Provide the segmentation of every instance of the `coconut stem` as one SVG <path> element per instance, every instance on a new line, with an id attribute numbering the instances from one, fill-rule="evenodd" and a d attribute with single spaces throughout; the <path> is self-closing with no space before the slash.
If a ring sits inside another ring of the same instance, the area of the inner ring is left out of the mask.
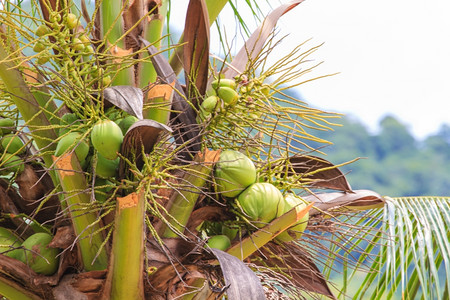
<path id="1" fill-rule="evenodd" d="M 206 150 L 204 153 L 196 155 L 193 165 L 190 166 L 182 180 L 182 182 L 186 182 L 189 186 L 177 193 L 174 193 L 168 205 L 168 213 L 170 226 L 163 224 L 159 231 L 162 235 L 163 238 L 170 238 L 177 237 L 184 232 L 184 228 L 187 223 L 203 187 L 204 187 L 212 171 L 214 163 L 218 160 L 220 151 L 212 151 Z"/>
<path id="2" fill-rule="evenodd" d="M 230 248 L 227 252 L 228 253 L 242 260 L 246 259 L 248 257 L 260 248 L 272 240 L 277 236 L 295 224 L 305 216 L 312 207 L 314 203 L 311 203 L 303 209 L 297 211 L 295 207 L 289 211 L 273 221 L 263 228 L 255 232 L 245 239 L 240 243 Z"/>
<path id="3" fill-rule="evenodd" d="M 143 272 L 144 260 L 145 222 L 144 224 L 145 212 L 145 192 L 141 189 L 139 193 L 133 193 L 121 198 L 117 198 L 117 202 L 112 250 L 110 260 L 110 266 L 104 296 L 108 293 L 110 299 L 144 299 Z"/>
<path id="4" fill-rule="evenodd" d="M 53 156 L 65 197 L 65 202 L 70 214 L 80 251 L 84 269 L 88 271 L 97 270 L 103 270 L 107 268 L 107 255 L 104 246 L 102 249 L 103 239 L 101 232 L 101 223 L 98 219 L 97 215 L 89 210 L 90 199 L 87 186 L 87 182 L 77 158 L 73 153 L 69 153 L 60 157 Z"/>
<path id="5" fill-rule="evenodd" d="M 125 49 L 124 26 L 124 22 L 122 16 L 124 9 L 123 2 L 120 0 L 103 0 L 101 3 L 102 34 L 107 44 L 106 46 L 114 57 L 116 57 L 113 61 L 113 65 L 117 68 L 111 85 L 133 85 L 134 81 L 134 71 L 133 67 L 124 68 L 123 57 L 131 54 L 131 49 Z"/>
<path id="6" fill-rule="evenodd" d="M 33 300 L 38 300 L 42 299 L 42 298 L 19 286 L 18 284 L 11 280 L 6 279 L 1 276 L 0 277 L 0 295 L 9 299 Z"/>
<path id="7" fill-rule="evenodd" d="M 144 31 L 144 38 L 148 41 L 154 46 L 158 49 L 160 49 L 162 32 L 164 27 L 164 22 L 165 16 L 167 12 L 168 0 L 163 0 L 161 4 L 158 8 L 158 14 L 152 14 L 148 23 Z M 156 71 L 150 59 L 150 55 L 146 50 L 143 54 L 143 58 L 142 67 L 140 70 L 139 82 L 139 86 L 142 88 L 146 87 L 150 83 L 156 82 L 157 75 Z"/>

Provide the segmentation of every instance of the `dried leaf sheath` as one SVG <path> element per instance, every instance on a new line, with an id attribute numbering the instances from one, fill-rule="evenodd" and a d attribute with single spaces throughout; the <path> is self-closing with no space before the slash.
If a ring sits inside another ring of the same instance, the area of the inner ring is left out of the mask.
<path id="1" fill-rule="evenodd" d="M 185 77 L 187 85 L 187 93 L 188 99 L 190 99 L 194 106 L 198 107 L 197 99 L 205 94 L 209 75 L 208 76 L 209 66 L 209 30 L 210 26 L 207 8 L 204 0 L 191 0 L 188 7 L 184 32 L 184 38 L 186 42 L 184 46 L 184 61 Z"/>
<path id="2" fill-rule="evenodd" d="M 174 72 L 165 58 L 155 47 L 151 45 L 145 40 L 141 38 L 141 41 L 148 50 L 151 56 L 151 59 L 158 75 L 163 81 L 165 83 L 175 85 L 175 89 L 172 104 L 171 122 L 173 127 L 176 143 L 183 146 L 183 148 L 179 155 L 183 160 L 191 161 L 197 152 L 200 151 L 201 145 L 201 136 L 199 135 L 200 129 L 196 119 L 196 114 L 191 103 L 187 99 L 185 94 L 174 73 Z"/>
<path id="3" fill-rule="evenodd" d="M 281 5 L 274 10 L 268 15 L 260 26 L 259 26 L 245 43 L 245 44 L 234 58 L 231 64 L 233 68 L 228 68 L 224 73 L 226 78 L 232 78 L 238 74 L 237 69 L 240 73 L 243 71 L 249 60 L 254 60 L 259 54 L 263 48 L 266 41 L 272 32 L 279 18 L 299 4 L 305 0 L 295 0 Z"/>

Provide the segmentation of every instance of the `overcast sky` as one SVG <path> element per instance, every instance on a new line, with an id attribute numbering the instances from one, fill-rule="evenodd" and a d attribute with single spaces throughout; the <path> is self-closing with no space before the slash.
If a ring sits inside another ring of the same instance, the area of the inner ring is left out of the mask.
<path id="1" fill-rule="evenodd" d="M 436 132 L 442 123 L 450 124 L 450 84 L 449 80 L 450 64 L 450 0 L 435 0 L 423 1 L 415 0 L 375 1 L 353 0 L 306 0 L 281 18 L 278 24 L 279 36 L 289 34 L 280 51 L 291 49 L 301 42 L 311 38 L 310 47 L 323 43 L 325 44 L 309 58 L 324 62 L 313 74 L 317 76 L 326 74 L 340 72 L 338 75 L 302 85 L 298 88 L 304 99 L 312 106 L 334 111 L 351 113 L 375 131 L 380 118 L 387 114 L 393 114 L 406 124 L 417 137 L 423 137 L 428 134 Z M 221 19 L 222 24 L 229 24 L 227 34 L 230 38 L 234 36 L 233 18 L 225 13 Z M 256 24 L 249 13 L 249 25 Z M 177 1 L 177 6 L 182 3 L 188 4 L 187 0 Z M 212 38 L 212 51 L 217 40 Z M 242 4 L 241 9 L 246 6 L 243 0 L 239 0 Z M 271 1 L 275 8 L 277 1 Z"/>

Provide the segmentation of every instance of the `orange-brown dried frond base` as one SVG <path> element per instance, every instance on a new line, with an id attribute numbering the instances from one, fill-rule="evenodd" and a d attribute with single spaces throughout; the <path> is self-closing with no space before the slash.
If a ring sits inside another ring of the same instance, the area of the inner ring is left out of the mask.
<path id="1" fill-rule="evenodd" d="M 199 161 L 207 163 L 214 163 L 218 161 L 219 159 L 220 154 L 221 150 L 211 150 L 207 149 L 203 152 L 199 152 L 198 155 L 198 157 Z"/>
<path id="2" fill-rule="evenodd" d="M 117 198 L 117 202 L 119 210 L 121 210 L 127 208 L 136 207 L 139 201 L 138 196 L 136 193 L 132 193 L 128 195 L 123 197 Z"/>
<path id="3" fill-rule="evenodd" d="M 160 98 L 166 99 L 166 100 L 170 99 L 171 96 L 174 91 L 174 88 L 175 82 L 174 82 L 170 84 L 159 84 L 149 87 L 147 99 Z"/>
<path id="4" fill-rule="evenodd" d="M 110 50 L 109 50 L 112 55 L 116 57 L 117 58 L 112 61 L 115 63 L 121 63 L 123 59 L 121 58 L 129 56 L 132 54 L 133 50 L 132 48 L 127 49 L 123 49 L 119 47 L 116 45 L 112 46 L 108 41 L 108 46 Z"/>
<path id="5" fill-rule="evenodd" d="M 52 158 L 59 173 L 61 177 L 61 179 L 64 179 L 66 175 L 67 176 L 72 176 L 76 173 L 73 169 L 72 160 L 73 153 L 68 153 L 60 157 L 55 157 L 57 156 L 52 155 Z"/>

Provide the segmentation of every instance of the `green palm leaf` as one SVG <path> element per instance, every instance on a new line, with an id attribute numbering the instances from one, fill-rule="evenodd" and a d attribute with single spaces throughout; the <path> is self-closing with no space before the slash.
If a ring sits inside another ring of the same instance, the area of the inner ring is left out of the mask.
<path id="1" fill-rule="evenodd" d="M 450 287 L 450 214 L 450 197 L 417 197 L 387 198 L 385 208 L 372 210 L 363 215 L 352 216 L 344 222 L 353 224 L 356 231 L 347 235 L 346 239 L 334 238 L 330 252 L 334 255 L 326 262 L 326 266 L 335 266 L 338 259 L 342 253 L 343 259 L 342 265 L 343 273 L 336 276 L 343 278 L 340 298 L 351 296 L 356 299 L 448 299 L 448 291 Z M 325 270 L 326 274 L 332 277 L 333 272 Z M 350 286 L 358 287 L 351 292 Z"/>

